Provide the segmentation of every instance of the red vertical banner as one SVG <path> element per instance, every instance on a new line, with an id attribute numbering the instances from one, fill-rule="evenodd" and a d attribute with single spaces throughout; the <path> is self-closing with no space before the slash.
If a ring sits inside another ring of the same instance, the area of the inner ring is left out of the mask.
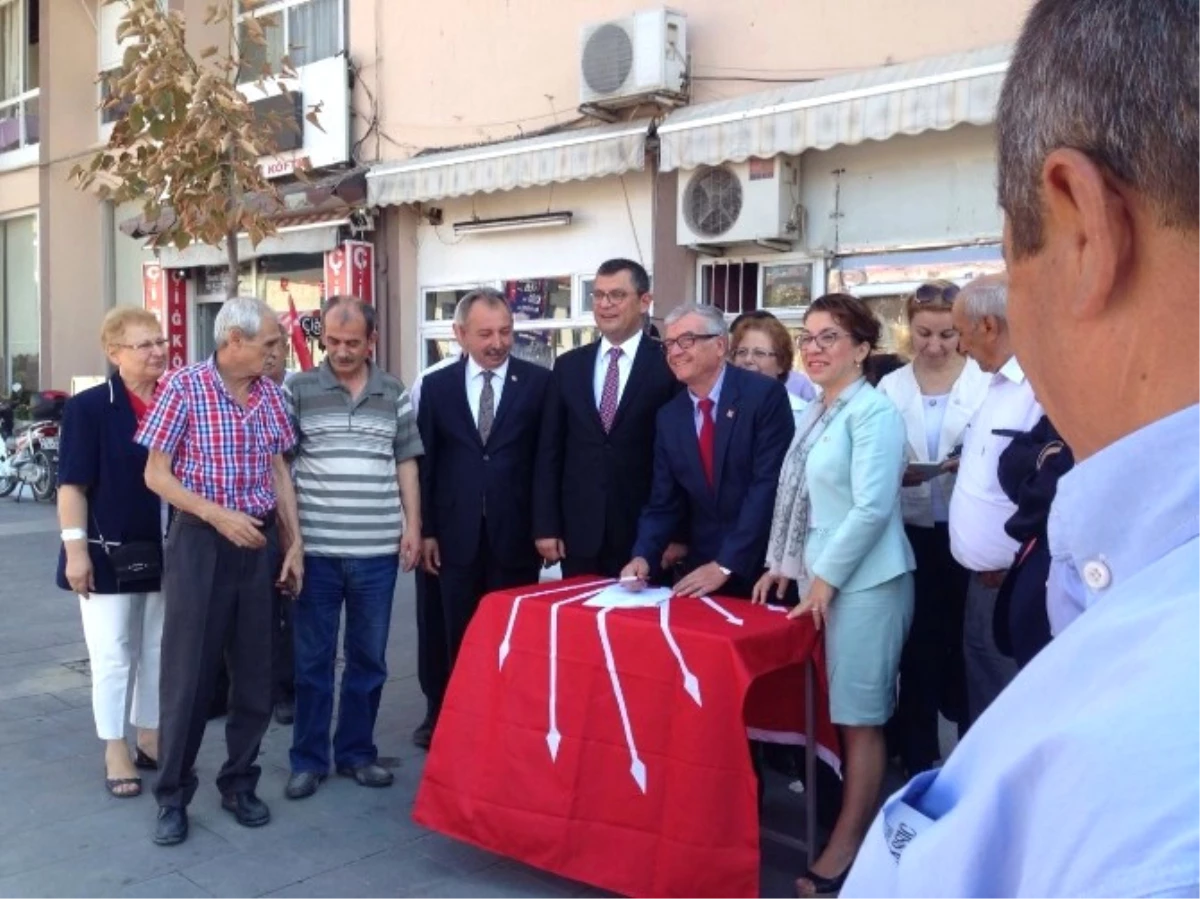
<path id="1" fill-rule="evenodd" d="M 370 242 L 360 241 L 344 241 L 340 246 L 327 252 L 325 258 L 325 296 L 344 295 L 355 296 L 370 304 L 374 304 L 375 286 L 374 257 L 374 246 Z"/>
<path id="2" fill-rule="evenodd" d="M 163 269 L 159 263 L 147 262 L 143 264 L 143 297 L 144 307 L 158 318 L 162 325 L 164 334 L 169 341 L 168 358 L 168 368 L 175 368 L 185 366 L 188 360 L 187 339 L 187 293 L 188 275 L 185 269 Z"/>
<path id="3" fill-rule="evenodd" d="M 187 269 L 167 269 L 166 286 L 166 302 L 167 318 L 166 335 L 169 341 L 169 351 L 168 364 L 170 368 L 182 367 L 188 363 L 187 339 L 188 335 L 188 319 L 187 310 L 188 276 Z"/>
<path id="4" fill-rule="evenodd" d="M 161 266 L 155 262 L 144 262 L 142 266 L 143 270 L 143 294 L 144 308 L 153 313 L 163 325 L 165 332 L 164 306 L 163 271 Z"/>

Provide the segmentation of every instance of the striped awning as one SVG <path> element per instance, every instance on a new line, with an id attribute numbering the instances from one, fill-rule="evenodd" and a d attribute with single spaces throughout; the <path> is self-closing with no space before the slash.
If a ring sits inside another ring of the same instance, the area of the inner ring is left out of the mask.
<path id="1" fill-rule="evenodd" d="M 595 178 L 643 169 L 649 120 L 565 131 L 481 146 L 416 156 L 402 162 L 380 164 L 370 171 L 367 178 L 369 205 L 386 206 Z"/>
<path id="2" fill-rule="evenodd" d="M 769 158 L 779 154 L 797 155 L 811 148 L 819 150 L 935 130 L 946 130 L 960 124 L 991 124 L 1013 46 L 1001 45 L 959 54 L 887 66 L 728 100 L 689 107 L 675 111 L 658 127 L 661 169 L 693 168 L 752 158 Z"/>

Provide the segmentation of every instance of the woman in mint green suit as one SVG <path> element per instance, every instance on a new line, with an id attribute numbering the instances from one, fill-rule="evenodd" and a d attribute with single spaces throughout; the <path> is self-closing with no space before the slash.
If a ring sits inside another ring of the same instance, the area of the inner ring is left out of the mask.
<path id="1" fill-rule="evenodd" d="M 899 493 L 905 461 L 905 428 L 898 408 L 863 379 L 862 366 L 879 339 L 880 325 L 860 299 L 833 293 L 817 299 L 808 310 L 799 342 L 806 371 L 823 392 L 804 412 L 781 472 L 764 574 L 754 589 L 754 601 L 782 598 L 792 580 L 797 584 L 800 601 L 789 616 L 811 616 L 816 627 L 824 631 L 832 721 L 840 727 L 844 748 L 844 795 L 842 809 L 825 850 L 796 883 L 800 896 L 836 891 L 841 885 L 877 809 L 886 763 L 883 727 L 893 712 L 901 651 L 912 618 L 914 558 L 903 529 Z"/>

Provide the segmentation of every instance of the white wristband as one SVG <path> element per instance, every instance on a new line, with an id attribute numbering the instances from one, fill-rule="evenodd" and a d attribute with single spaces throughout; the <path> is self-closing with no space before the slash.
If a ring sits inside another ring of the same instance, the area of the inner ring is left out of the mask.
<path id="1" fill-rule="evenodd" d="M 76 527 L 74 528 L 66 528 L 61 531 L 61 538 L 63 542 L 81 540 L 86 541 L 87 537 L 86 529 Z"/>

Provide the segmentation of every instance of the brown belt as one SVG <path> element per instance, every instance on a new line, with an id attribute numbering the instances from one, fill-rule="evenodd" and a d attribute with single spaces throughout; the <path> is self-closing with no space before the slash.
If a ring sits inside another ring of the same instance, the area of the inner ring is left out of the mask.
<path id="1" fill-rule="evenodd" d="M 998 589 L 1002 584 L 1007 574 L 1007 570 L 1000 570 L 996 571 L 975 572 L 983 586 L 989 589 Z"/>

